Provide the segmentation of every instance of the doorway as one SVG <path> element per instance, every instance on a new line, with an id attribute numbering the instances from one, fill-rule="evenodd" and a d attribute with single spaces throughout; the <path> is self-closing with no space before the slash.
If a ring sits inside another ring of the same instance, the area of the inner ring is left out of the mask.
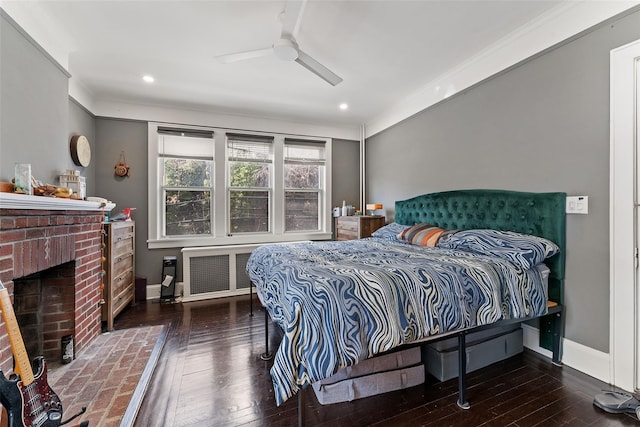
<path id="1" fill-rule="evenodd" d="M 640 366 L 638 346 L 640 328 L 638 312 L 640 305 L 640 294 L 636 290 L 640 281 L 637 271 L 637 249 L 639 244 L 640 222 L 640 175 L 638 171 L 638 152 L 638 120 L 640 84 L 640 39 L 611 51 L 610 62 L 611 66 L 610 167 L 610 346 L 610 376 L 612 384 L 630 391 L 637 389 L 640 382 L 638 370 Z"/>

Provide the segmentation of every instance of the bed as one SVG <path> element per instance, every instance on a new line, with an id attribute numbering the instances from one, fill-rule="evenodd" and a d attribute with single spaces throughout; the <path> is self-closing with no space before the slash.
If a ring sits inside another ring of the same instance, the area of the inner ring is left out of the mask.
<path id="1" fill-rule="evenodd" d="M 541 346 L 553 351 L 553 362 L 560 364 L 565 244 L 565 193 L 531 193 L 500 190 L 461 190 L 422 195 L 395 203 L 395 221 L 374 237 L 346 242 L 300 242 L 262 246 L 253 252 L 247 264 L 247 272 L 267 313 L 283 330 L 283 339 L 277 351 L 271 373 L 278 406 L 307 386 L 359 361 L 403 347 L 457 335 L 460 355 L 464 354 L 465 336 L 468 332 L 505 323 L 540 318 Z M 521 235 L 532 238 L 535 250 L 527 246 L 520 252 L 504 251 L 504 240 L 514 236 L 519 246 Z M 459 357 L 459 407 L 467 407 L 465 357 Z M 440 233 L 433 246 L 415 243 L 415 230 L 424 229 L 424 224 L 429 224 L 429 231 Z M 405 232 L 404 240 L 397 237 L 396 231 Z M 543 261 L 548 270 L 541 268 Z"/>

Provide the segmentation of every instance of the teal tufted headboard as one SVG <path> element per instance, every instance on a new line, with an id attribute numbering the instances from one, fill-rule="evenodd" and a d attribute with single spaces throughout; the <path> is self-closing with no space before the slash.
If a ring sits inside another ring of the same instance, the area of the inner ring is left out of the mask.
<path id="1" fill-rule="evenodd" d="M 566 194 L 561 192 L 545 193 L 518 192 L 514 191 L 476 189 L 441 192 L 422 195 L 395 203 L 395 222 L 406 225 L 424 222 L 446 229 L 475 229 L 484 228 L 513 231 L 547 238 L 560 246 L 560 252 L 546 262 L 551 271 L 549 281 L 549 299 L 558 303 L 563 304 L 563 288 L 565 269 L 566 237 Z"/>

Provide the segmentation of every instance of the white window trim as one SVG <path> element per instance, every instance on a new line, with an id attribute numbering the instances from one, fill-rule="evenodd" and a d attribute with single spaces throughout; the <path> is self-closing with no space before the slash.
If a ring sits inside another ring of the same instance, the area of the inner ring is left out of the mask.
<path id="1" fill-rule="evenodd" d="M 267 233 L 257 233 L 228 235 L 226 164 L 226 133 L 238 133 L 239 129 L 232 129 L 148 122 L 148 203 L 149 209 L 147 245 L 150 249 L 247 244 L 274 243 L 280 242 L 310 240 L 327 240 L 332 238 L 331 224 L 332 219 L 331 204 L 332 172 L 331 168 L 332 142 L 331 138 L 241 130 L 242 133 L 273 136 L 274 140 L 274 162 L 273 167 L 274 181 L 272 186 L 273 196 L 272 206 L 271 231 Z M 213 227 L 213 236 L 193 237 L 162 237 L 162 226 L 159 200 L 160 194 L 157 145 L 158 139 L 157 127 L 173 127 L 185 129 L 209 130 L 214 132 L 214 184 L 213 197 L 214 209 L 212 221 Z M 320 211 L 321 230 L 310 232 L 284 232 L 284 182 L 283 178 L 284 168 L 283 147 L 285 138 L 325 141 L 325 153 L 326 157 L 324 198 Z M 219 173 L 219 169 L 224 163 L 225 173 Z"/>

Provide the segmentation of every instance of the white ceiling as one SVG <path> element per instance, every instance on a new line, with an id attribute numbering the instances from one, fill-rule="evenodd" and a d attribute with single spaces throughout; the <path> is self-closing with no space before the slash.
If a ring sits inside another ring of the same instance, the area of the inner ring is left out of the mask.
<path id="1" fill-rule="evenodd" d="M 338 1 L 309 0 L 304 11 L 297 40 L 302 49 L 345 80 L 334 88 L 295 62 L 286 62 L 270 56 L 229 64 L 220 63 L 214 56 L 240 51 L 268 47 L 280 34 L 279 14 L 284 10 L 285 0 L 243 1 L 50 1 L 1 1 L 1 6 L 70 72 L 74 88 L 82 91 L 88 109 L 101 103 L 157 105 L 165 107 L 280 119 L 305 123 L 325 123 L 354 126 L 369 122 L 431 83 L 441 81 L 453 70 L 460 70 L 473 63 L 473 59 L 492 53 L 522 39 L 514 36 L 528 32 L 560 14 L 578 13 L 575 0 L 521 0 L 417 1 L 386 0 Z M 144 74 L 154 75 L 156 83 L 146 84 L 141 79 Z M 340 111 L 337 106 L 344 101 L 350 105 L 348 111 Z M 620 10 L 609 6 L 604 17 Z M 451 94 L 442 92 L 440 98 Z"/>

